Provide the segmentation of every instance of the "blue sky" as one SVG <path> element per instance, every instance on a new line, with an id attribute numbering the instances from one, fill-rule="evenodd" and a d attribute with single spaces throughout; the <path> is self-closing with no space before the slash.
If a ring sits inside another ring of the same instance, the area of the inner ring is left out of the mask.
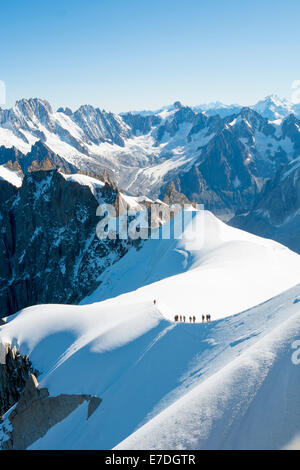
<path id="1" fill-rule="evenodd" d="M 7 90 L 7 106 L 11 106 L 19 98 L 36 96 L 48 99 L 54 107 L 62 105 L 74 108 L 86 103 L 117 112 L 132 109 L 153 109 L 178 100 L 188 105 L 218 100 L 230 103 L 251 104 L 271 93 L 289 97 L 291 90 L 291 82 L 300 79 L 299 47 L 300 43 L 300 0 L 294 0 L 85 0 L 16 0 L 12 2 L 1 2 L 0 9 L 1 24 L 0 31 L 0 80 L 5 81 Z"/>

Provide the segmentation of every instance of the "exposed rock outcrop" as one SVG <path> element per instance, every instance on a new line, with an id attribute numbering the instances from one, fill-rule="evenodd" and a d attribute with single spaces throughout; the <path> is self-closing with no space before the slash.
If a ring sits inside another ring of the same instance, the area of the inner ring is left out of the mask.
<path id="1" fill-rule="evenodd" d="M 6 416 L 2 425 L 2 442 L 0 442 L 0 448 L 7 450 L 25 450 L 37 440 L 44 436 L 52 427 L 60 422 L 70 415 L 77 407 L 86 401 L 88 405 L 87 420 L 94 413 L 102 401 L 99 397 L 83 394 L 82 395 L 64 394 L 54 397 L 49 396 L 49 391 L 45 388 L 39 389 L 36 377 L 30 373 L 23 392 L 19 401 L 15 407 Z"/>
<path id="2" fill-rule="evenodd" d="M 50 170 L 54 168 L 58 168 L 66 173 L 77 173 L 78 168 L 59 156 L 48 148 L 48 146 L 41 141 L 37 141 L 26 155 L 21 152 L 14 147 L 10 148 L 0 147 L 0 164 L 5 164 L 9 162 L 10 168 L 19 169 L 25 174 L 32 171 L 43 170 Z"/>
<path id="3" fill-rule="evenodd" d="M 37 374 L 32 367 L 31 363 L 28 356 L 21 356 L 15 347 L 11 348 L 10 344 L 4 344 L 0 341 L 0 417 L 18 401 L 22 392 L 29 375 L 33 371 Z"/>

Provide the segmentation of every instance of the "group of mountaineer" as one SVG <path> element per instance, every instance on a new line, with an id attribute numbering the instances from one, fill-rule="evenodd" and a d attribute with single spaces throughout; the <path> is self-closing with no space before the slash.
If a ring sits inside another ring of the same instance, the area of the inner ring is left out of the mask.
<path id="1" fill-rule="evenodd" d="M 176 322 L 180 321 L 181 322 L 186 322 L 186 316 L 182 315 L 177 315 L 174 317 L 174 321 Z M 211 322 L 211 315 L 209 314 L 205 315 L 202 315 L 202 322 L 204 323 L 206 319 L 207 322 Z M 189 319 L 190 323 L 195 323 L 196 321 L 196 317 L 194 316 L 190 316 Z"/>
<path id="2" fill-rule="evenodd" d="M 186 316 L 182 315 L 175 315 L 174 320 L 176 322 L 186 322 Z M 202 323 L 207 322 L 211 322 L 211 315 L 209 314 L 205 314 L 207 315 L 202 314 Z M 192 323 L 196 323 L 196 316 L 189 316 L 189 322 Z M 154 305 L 156 305 L 156 300 L 154 300 Z"/>
<path id="3" fill-rule="evenodd" d="M 174 321 L 176 322 L 180 321 L 181 322 L 186 322 L 186 316 L 181 315 L 177 315 L 174 317 Z M 194 316 L 190 316 L 189 319 L 190 323 L 195 323 L 196 321 L 196 317 Z"/>

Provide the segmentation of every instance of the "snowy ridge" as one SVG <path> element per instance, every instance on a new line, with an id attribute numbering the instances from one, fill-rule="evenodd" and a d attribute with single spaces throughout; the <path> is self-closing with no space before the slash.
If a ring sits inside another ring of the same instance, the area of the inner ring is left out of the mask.
<path id="1" fill-rule="evenodd" d="M 182 240 L 149 240 L 133 255 L 125 255 L 122 263 L 105 278 L 105 288 L 111 298 L 101 301 L 99 290 L 81 306 L 45 305 L 28 308 L 13 316 L 0 330 L 0 341 L 16 345 L 22 354 L 28 354 L 35 368 L 42 372 L 39 377 L 40 387 L 47 387 L 52 397 L 64 393 L 97 395 L 103 402 L 87 421 L 85 404 L 81 406 L 32 445 L 31 449 L 51 449 L 170 448 L 183 449 L 206 448 L 282 448 L 299 435 L 299 371 L 291 359 L 293 352 L 292 343 L 300 337 L 300 286 L 300 257 L 277 243 L 228 227 L 209 213 L 197 213 L 186 226 Z M 197 236 L 191 239 L 191 228 L 200 216 L 207 230 L 196 232 Z M 212 323 L 200 323 L 202 313 L 212 313 Z M 174 323 L 174 314 L 186 315 L 188 323 Z M 189 323 L 188 316 L 197 314 L 197 323 Z M 9 411 L 4 418 L 7 423 Z"/>
<path id="2" fill-rule="evenodd" d="M 122 449 L 147 448 L 175 448 L 179 449 L 210 448 L 281 448 L 299 433 L 299 421 L 297 417 L 299 380 L 298 368 L 291 362 L 292 343 L 299 338 L 300 328 L 299 296 L 300 290 L 299 285 L 284 294 L 246 312 L 208 324 L 172 324 L 149 302 L 129 305 L 117 299 L 84 307 L 48 306 L 28 308 L 1 329 L 0 338 L 21 346 L 23 354 L 29 353 L 34 365 L 43 370 L 39 385 L 48 387 L 53 396 L 63 393 L 92 393 L 101 397 L 104 401 L 90 420 L 86 421 L 86 410 L 77 410 L 68 418 L 54 427 L 41 439 L 31 446 L 32 449 L 106 449 L 115 446 Z M 106 429 L 104 433 L 98 432 L 100 428 Z"/>
<path id="3" fill-rule="evenodd" d="M 181 240 L 168 239 L 160 240 L 148 240 L 139 251 L 132 250 L 110 268 L 99 278 L 100 284 L 99 289 L 81 303 L 96 302 L 128 292 L 131 299 L 150 300 L 157 298 L 175 314 L 179 312 L 188 315 L 204 313 L 213 313 L 214 319 L 234 314 L 263 302 L 296 284 L 300 278 L 300 257 L 280 244 L 228 226 L 207 211 L 185 213 L 185 229 Z M 179 232 L 182 221 L 182 213 L 176 216 L 174 223 Z M 164 227 L 165 233 L 169 233 L 171 223 Z M 197 226 L 197 232 L 192 231 Z M 218 295 L 215 295 L 217 285 Z"/>

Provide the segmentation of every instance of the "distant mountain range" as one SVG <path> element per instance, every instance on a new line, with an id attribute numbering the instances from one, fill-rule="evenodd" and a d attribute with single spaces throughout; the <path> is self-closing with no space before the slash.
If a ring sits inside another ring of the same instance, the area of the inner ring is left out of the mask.
<path id="1" fill-rule="evenodd" d="M 0 164 L 10 163 L 25 173 L 34 169 L 49 169 L 55 166 L 70 174 L 78 171 L 98 177 L 106 171 L 119 187 L 135 195 L 144 194 L 153 198 L 163 197 L 167 187 L 171 183 L 190 200 L 205 204 L 206 208 L 227 219 L 238 211 L 248 210 L 267 179 L 274 177 L 279 168 L 299 156 L 300 142 L 300 121 L 296 115 L 296 107 L 292 108 L 286 101 L 268 97 L 253 108 L 223 107 L 218 103 L 207 107 L 204 112 L 183 105 L 179 102 L 155 112 L 113 114 L 90 106 L 82 106 L 74 112 L 67 108 L 61 108 L 55 112 L 47 101 L 39 99 L 19 100 L 12 109 L 0 110 Z M 222 108 L 223 112 L 215 115 Z"/>
<path id="2" fill-rule="evenodd" d="M 284 119 L 286 117 L 290 114 L 294 114 L 298 117 L 300 117 L 300 104 L 295 104 L 284 98 L 280 98 L 277 94 L 272 94 L 259 101 L 256 104 L 248 106 L 252 109 L 256 111 L 266 118 L 270 120 Z M 244 106 L 237 104 L 225 104 L 217 100 L 216 102 L 206 103 L 190 107 L 197 112 L 203 112 L 210 116 L 217 115 L 224 117 L 234 114 L 239 113 Z M 161 113 L 163 111 L 168 111 L 172 110 L 174 105 L 168 105 L 170 106 L 165 106 L 155 111 L 148 110 L 138 111 L 132 111 L 132 113 L 145 115 Z"/>

